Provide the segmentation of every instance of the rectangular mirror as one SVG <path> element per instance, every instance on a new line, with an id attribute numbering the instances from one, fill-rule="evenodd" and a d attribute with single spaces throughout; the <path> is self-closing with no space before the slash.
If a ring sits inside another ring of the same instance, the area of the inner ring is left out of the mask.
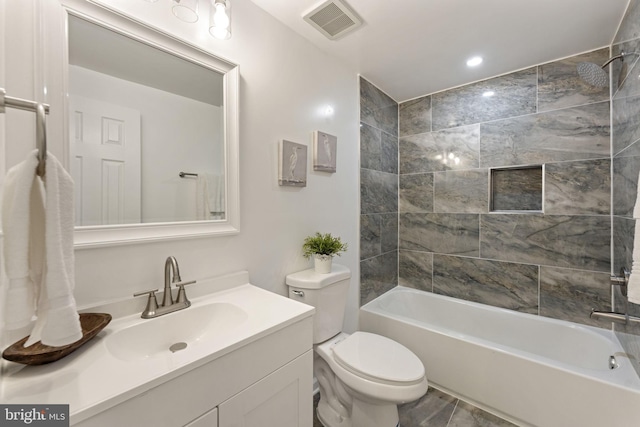
<path id="1" fill-rule="evenodd" d="M 64 0 L 67 35 L 67 88 L 69 163 L 75 186 L 76 246 L 90 246 L 203 235 L 237 233 L 239 228 L 238 185 L 238 67 L 197 48 L 100 6 L 76 0 Z"/>

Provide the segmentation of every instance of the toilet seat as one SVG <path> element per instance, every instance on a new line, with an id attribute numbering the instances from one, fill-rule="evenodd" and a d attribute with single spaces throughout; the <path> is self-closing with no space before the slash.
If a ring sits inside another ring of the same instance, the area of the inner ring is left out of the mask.
<path id="1" fill-rule="evenodd" d="M 424 366 L 418 357 L 404 346 L 395 341 L 379 335 L 358 331 L 339 342 L 332 349 L 335 361 L 343 368 L 355 375 L 376 382 L 391 385 L 399 386 L 415 384 L 419 384 L 424 381 L 425 375 Z"/>

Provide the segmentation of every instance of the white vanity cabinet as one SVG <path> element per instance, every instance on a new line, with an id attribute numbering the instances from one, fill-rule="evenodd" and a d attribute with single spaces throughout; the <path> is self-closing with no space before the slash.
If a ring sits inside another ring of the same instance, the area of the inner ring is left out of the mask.
<path id="1" fill-rule="evenodd" d="M 186 425 L 185 427 L 218 427 L 218 408 L 214 408 Z"/>
<path id="2" fill-rule="evenodd" d="M 308 352 L 254 384 L 188 424 L 184 427 L 266 427 L 270 426 L 279 427 L 310 427 L 312 423 L 308 408 L 310 397 L 307 383 L 310 366 L 312 362 L 312 353 Z"/>
<path id="3" fill-rule="evenodd" d="M 83 421 L 73 425 L 80 427 L 99 427 L 119 425 L 152 425 L 156 427 L 271 427 L 311 427 L 313 414 L 312 403 L 312 317 L 307 317 L 180 375 L 143 393 Z"/>
<path id="4" fill-rule="evenodd" d="M 307 382 L 312 365 L 313 357 L 311 350 L 303 355 L 219 405 L 219 427 L 312 427 L 312 411 L 309 413 L 308 406 L 312 401 L 312 384 Z"/>

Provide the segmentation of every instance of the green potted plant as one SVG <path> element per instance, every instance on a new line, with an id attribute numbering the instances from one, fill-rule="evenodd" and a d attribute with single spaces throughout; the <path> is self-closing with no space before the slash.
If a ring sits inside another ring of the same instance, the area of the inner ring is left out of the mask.
<path id="1" fill-rule="evenodd" d="M 306 237 L 303 246 L 303 256 L 308 259 L 313 256 L 315 269 L 319 273 L 325 274 L 331 271 L 332 258 L 335 256 L 340 256 L 341 253 L 347 250 L 347 244 L 342 242 L 339 237 L 333 237 L 330 233 L 322 234 L 316 231 L 315 235 Z"/>

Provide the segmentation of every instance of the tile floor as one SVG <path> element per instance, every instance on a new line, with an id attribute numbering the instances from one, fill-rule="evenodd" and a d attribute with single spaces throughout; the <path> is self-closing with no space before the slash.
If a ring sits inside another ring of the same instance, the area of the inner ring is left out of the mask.
<path id="1" fill-rule="evenodd" d="M 421 400 L 399 406 L 400 427 L 511 427 L 515 425 L 445 393 L 430 387 L 427 393 Z M 313 427 L 323 427 L 316 417 L 314 412 L 314 422 Z M 318 404 L 319 394 L 315 394 L 314 399 L 314 407 Z"/>

